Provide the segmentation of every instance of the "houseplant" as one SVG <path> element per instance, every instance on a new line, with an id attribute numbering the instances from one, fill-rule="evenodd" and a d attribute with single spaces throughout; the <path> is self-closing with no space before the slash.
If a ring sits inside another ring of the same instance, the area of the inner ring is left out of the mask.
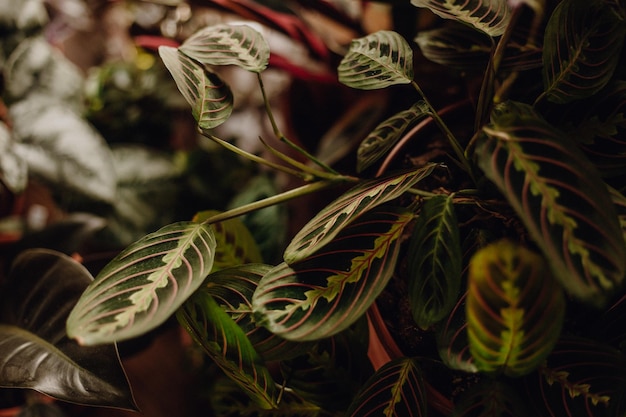
<path id="1" fill-rule="evenodd" d="M 416 104 L 383 121 L 358 147 L 358 172 L 343 174 L 285 138 L 274 123 L 277 138 L 292 145 L 311 162 L 307 165 L 269 147 L 280 163 L 249 154 L 212 134 L 210 129 L 226 121 L 232 108 L 232 95 L 210 66 L 236 65 L 258 74 L 260 89 L 269 51 L 260 34 L 247 26 L 213 26 L 200 31 L 177 48 L 163 46 L 159 51 L 205 136 L 244 157 L 304 180 L 302 187 L 222 213 L 199 212 L 194 221 L 172 224 L 135 242 L 103 269 L 78 302 L 67 320 L 67 333 L 84 345 L 107 343 L 140 336 L 174 315 L 236 386 L 216 385 L 216 408 L 242 416 L 263 411 L 270 415 L 424 415 L 623 415 L 623 338 L 624 218 L 623 159 L 623 76 L 624 4 L 567 0 L 555 5 L 536 3 L 477 2 L 448 9 L 436 2 L 413 2 L 451 21 L 417 37 L 417 43 L 428 58 L 470 73 L 484 59 L 478 90 L 469 90 L 471 123 L 455 127 L 445 111 L 437 111 L 414 78 L 413 51 L 406 39 L 394 32 L 381 31 L 355 40 L 338 68 L 340 82 L 360 89 L 412 87 Z M 349 185 L 294 236 L 279 265 L 261 264 L 251 236 L 232 218 L 306 194 Z M 402 352 L 374 372 L 364 359 L 365 313 L 391 285 L 405 290 L 410 312 L 423 343 L 415 352 Z M 387 162 L 400 151 L 410 163 Z M 439 132 L 421 136 L 425 126 L 435 124 Z M 387 166 L 385 175 L 375 173 L 376 164 Z M 424 141 L 433 151 L 424 153 Z"/>

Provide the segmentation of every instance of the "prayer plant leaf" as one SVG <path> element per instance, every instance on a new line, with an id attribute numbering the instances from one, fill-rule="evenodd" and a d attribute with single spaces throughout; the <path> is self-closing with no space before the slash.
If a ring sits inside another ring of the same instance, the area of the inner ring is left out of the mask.
<path id="1" fill-rule="evenodd" d="M 234 218 L 228 220 L 212 224 L 216 240 L 216 249 L 212 272 L 237 265 L 262 262 L 262 257 L 254 239 L 250 232 L 240 219 Z M 202 222 L 215 215 L 221 213 L 216 210 L 208 210 L 197 213 L 194 217 L 194 222 Z"/>
<path id="2" fill-rule="evenodd" d="M 626 267 L 626 247 L 618 221 L 617 213 L 606 186 L 598 173 L 572 141 L 568 141 L 562 134 L 540 118 L 531 108 L 523 104 L 509 102 L 497 108 L 493 115 L 491 124 L 485 127 L 477 142 L 476 153 L 478 164 L 490 180 L 494 182 L 520 217 L 534 241 L 542 250 L 556 277 L 568 292 L 586 302 L 600 306 L 623 284 Z"/>
<path id="3" fill-rule="evenodd" d="M 345 415 L 351 417 L 388 416 L 402 416 L 421 417 L 427 415 L 426 391 L 417 359 L 404 357 L 393 360 L 382 367 L 367 381 L 352 403 Z"/>
<path id="4" fill-rule="evenodd" d="M 177 314 L 180 322 L 192 337 L 224 372 L 230 378 L 259 406 L 264 409 L 272 409 L 277 407 L 276 399 L 277 393 L 276 385 L 262 358 L 256 351 L 242 329 L 216 301 L 209 293 L 205 287 L 198 291 L 183 304 L 183 308 Z"/>
<path id="5" fill-rule="evenodd" d="M 461 394 L 455 407 L 453 417 L 534 417 L 529 412 L 524 401 L 516 389 L 507 385 L 503 381 L 491 380 L 486 380 L 470 387 Z"/>
<path id="6" fill-rule="evenodd" d="M 568 337 L 559 341 L 548 358 L 545 365 L 540 368 L 538 373 L 529 376 L 526 381 L 532 397 L 530 402 L 536 409 L 535 415 L 547 415 L 569 417 L 611 417 L 625 415 L 624 390 L 626 386 L 626 363 L 623 353 L 618 350 L 595 341 Z"/>
<path id="7" fill-rule="evenodd" d="M 179 51 L 201 63 L 209 65 L 236 65 L 248 71 L 260 73 L 267 67 L 269 61 L 270 49 L 265 39 L 259 32 L 247 25 L 236 25 L 221 24 L 210 26 L 200 30 L 191 36 L 179 47 Z"/>
<path id="8" fill-rule="evenodd" d="M 467 24 L 493 37 L 499 36 L 503 34 L 511 18 L 511 10 L 507 0 L 471 0 L 467 1 L 451 0 L 411 0 L 411 4 L 418 7 L 428 8 L 437 15 L 445 19 L 450 19 Z"/>
<path id="9" fill-rule="evenodd" d="M 202 283 L 210 271 L 214 260 L 216 243 L 213 231 L 210 226 L 191 222 L 181 222 L 166 226 L 148 235 L 129 246 L 104 267 L 80 298 L 67 320 L 68 335 L 84 345 L 93 345 L 128 339 L 141 335 L 155 328 L 167 320 L 178 308 Z"/>
<path id="10" fill-rule="evenodd" d="M 7 388 L 24 388 L 33 389 L 61 400 L 85 405 L 114 407 L 137 410 L 131 391 L 119 358 L 116 346 L 112 344 L 93 347 L 80 346 L 68 338 L 65 331 L 65 322 L 70 311 L 82 293 L 93 279 L 90 273 L 79 263 L 62 253 L 45 249 L 31 249 L 20 254 L 14 262 L 3 290 L 4 298 L 0 304 L 0 386 Z"/>
<path id="11" fill-rule="evenodd" d="M 463 294 L 453 308 L 446 320 L 441 322 L 436 331 L 437 341 L 437 345 L 439 356 L 447 367 L 451 369 L 458 370 L 470 373 L 474 373 L 478 371 L 475 361 L 470 352 L 469 343 L 467 333 L 467 325 L 465 309 L 467 294 Z"/>
<path id="12" fill-rule="evenodd" d="M 382 30 L 363 37 L 353 40 L 347 53 L 343 58 L 338 67 L 339 82 L 350 87 L 365 90 L 379 89 L 398 84 L 410 84 L 413 79 L 413 53 L 409 44 L 402 36 L 395 32 Z"/>
<path id="13" fill-rule="evenodd" d="M 499 241 L 485 247 L 478 251 L 470 260 L 466 309 L 470 351 L 477 367 L 480 371 L 516 377 L 528 374 L 540 366 L 552 349 L 559 336 L 565 313 L 565 298 L 559 283 L 553 278 L 540 255 L 510 241 Z"/>
<path id="14" fill-rule="evenodd" d="M 568 0 L 558 4 L 546 27 L 543 52 L 543 64 L 544 94 L 551 102 L 564 103 L 593 95 L 605 86 L 612 76 L 618 64 L 626 31 L 626 25 L 607 4 L 600 0 Z"/>
<path id="15" fill-rule="evenodd" d="M 159 52 L 160 56 L 173 78 L 179 90 L 192 109 L 192 114 L 201 129 L 212 129 L 222 124 L 231 115 L 233 108 L 233 95 L 228 85 L 216 74 L 210 71 L 196 61 L 181 52 L 176 48 L 165 46 L 159 46 Z"/>
<path id="16" fill-rule="evenodd" d="M 271 270 L 273 266 L 262 264 L 245 264 L 220 270 L 209 275 L 206 281 L 206 287 L 202 290 L 209 293 L 222 308 L 239 326 L 243 330 L 255 349 L 266 361 L 285 360 L 299 355 L 305 352 L 312 344 L 308 343 L 302 343 L 289 341 L 270 332 L 265 328 L 256 325 L 252 316 L 252 298 L 261 278 Z"/>
<path id="17" fill-rule="evenodd" d="M 362 172 L 373 164 L 387 153 L 398 141 L 407 130 L 410 125 L 426 117 L 429 113 L 429 109 L 425 102 L 420 100 L 409 109 L 400 112 L 392 116 L 378 125 L 361 143 L 357 151 L 357 171 Z"/>
<path id="18" fill-rule="evenodd" d="M 282 263 L 267 273 L 261 281 L 253 297 L 253 309 L 258 322 L 274 333 L 291 340 L 316 340 L 336 334 L 351 325 L 366 311 L 388 282 L 393 272 L 399 251 L 398 239 L 407 223 L 412 219 L 412 214 L 395 209 L 381 207 L 360 217 L 343 230 L 322 250 L 308 258 L 290 265 Z"/>
<path id="19" fill-rule="evenodd" d="M 461 285 L 462 261 L 462 254 L 458 224 L 451 195 L 438 195 L 425 202 L 413 230 L 409 246 L 408 260 L 409 280 L 409 297 L 413 319 L 421 329 L 427 329 L 432 325 L 445 318 L 453 308 L 458 298 Z"/>
<path id="20" fill-rule="evenodd" d="M 361 183 L 346 192 L 323 209 L 298 232 L 286 249 L 283 256 L 286 263 L 291 264 L 308 257 L 330 242 L 346 225 L 374 207 L 398 197 L 420 181 L 431 174 L 437 164 L 428 164 L 422 168 L 382 178 L 378 178 Z"/>

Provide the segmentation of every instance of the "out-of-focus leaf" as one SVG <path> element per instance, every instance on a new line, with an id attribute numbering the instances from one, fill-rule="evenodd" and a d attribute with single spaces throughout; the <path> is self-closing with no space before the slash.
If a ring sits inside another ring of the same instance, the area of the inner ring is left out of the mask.
<path id="1" fill-rule="evenodd" d="M 276 399 L 277 393 L 276 385 L 262 358 L 256 351 L 244 332 L 230 316 L 217 303 L 205 288 L 198 291 L 183 304 L 183 308 L 178 313 L 179 320 L 192 337 L 227 375 L 245 391 L 255 403 L 263 409 L 272 409 L 277 407 Z"/>
<path id="2" fill-rule="evenodd" d="M 531 417 L 524 401 L 517 391 L 503 382 L 493 380 L 480 383 L 471 387 L 461 395 L 456 406 L 452 417 Z"/>
<path id="3" fill-rule="evenodd" d="M 357 171 L 362 172 L 386 154 L 397 142 L 407 130 L 409 126 L 428 116 L 429 109 L 425 102 L 420 100 L 408 109 L 394 115 L 379 124 L 361 143 L 357 152 Z"/>
<path id="4" fill-rule="evenodd" d="M 305 400 L 331 412 L 344 412 L 361 387 L 374 372 L 367 356 L 367 342 L 362 338 L 363 328 L 367 331 L 367 322 L 364 318 L 357 321 L 354 326 L 332 337 L 321 340 L 305 354 L 291 360 L 280 362 L 280 368 L 287 387 Z"/>
<path id="5" fill-rule="evenodd" d="M 383 416 L 394 416 L 419 417 L 427 415 L 427 409 L 426 392 L 417 359 L 405 357 L 393 360 L 382 367 L 368 380 L 353 401 L 345 415 L 352 417 L 361 417 L 377 415 Z"/>
<path id="6" fill-rule="evenodd" d="M 110 150 L 104 139 L 77 113 L 72 109 L 47 96 L 34 94 L 10 107 L 10 115 L 13 121 L 13 133 L 15 140 L 15 153 L 26 162 L 30 176 L 41 180 L 47 184 L 57 193 L 73 203 L 79 204 L 84 201 L 110 204 L 114 202 L 116 197 L 116 178 L 113 174 L 113 163 Z"/>
<path id="7" fill-rule="evenodd" d="M 541 256 L 509 241 L 499 241 L 483 248 L 474 255 L 470 263 L 466 309 L 469 345 L 471 353 L 479 370 L 491 373 L 501 373 L 513 377 L 525 375 L 536 369 L 548 355 L 559 336 L 565 313 L 565 297 L 559 284 L 552 276 Z"/>
<path id="8" fill-rule="evenodd" d="M 192 114 L 201 129 L 212 129 L 222 124 L 231 115 L 233 108 L 233 96 L 229 86 L 222 81 L 218 75 L 210 71 L 194 60 L 181 52 L 176 48 L 165 46 L 160 46 L 159 51 L 162 60 L 174 79 L 178 88 L 192 109 Z"/>
<path id="9" fill-rule="evenodd" d="M 483 128 L 484 134 L 478 138 L 475 154 L 479 165 L 489 179 L 494 182 L 521 218 L 534 241 L 542 250 L 554 274 L 568 292 L 580 299 L 600 306 L 623 284 L 626 268 L 626 248 L 615 209 L 606 186 L 595 169 L 576 146 L 524 104 L 508 102 L 497 108 L 493 115 L 491 124 Z"/>
<path id="10" fill-rule="evenodd" d="M 530 403 L 535 409 L 536 415 L 549 415 L 569 417 L 611 417 L 624 415 L 626 408 L 623 400 L 624 390 L 626 386 L 626 363 L 622 352 L 592 340 L 569 338 L 564 338 L 558 342 L 545 365 L 540 368 L 538 374 L 530 375 L 527 380 L 527 386 L 532 395 Z"/>
<path id="11" fill-rule="evenodd" d="M 191 222 L 181 222 L 166 226 L 130 245 L 103 268 L 81 297 L 69 316 L 67 323 L 67 334 L 83 345 L 93 345 L 128 339 L 141 335 L 157 327 L 170 317 L 187 298 L 200 286 L 212 268 L 216 243 L 213 230 L 208 226 Z"/>
<path id="12" fill-rule="evenodd" d="M 626 33 L 626 25 L 602 0 L 567 0 L 559 3 L 552 15 L 546 27 L 543 52 L 543 64 L 544 94 L 551 102 L 564 103 L 590 96 L 602 89 L 612 77 L 619 60 Z"/>
<path id="13" fill-rule="evenodd" d="M 284 252 L 284 259 L 287 264 L 291 264 L 308 257 L 320 249 L 334 238 L 345 226 L 376 206 L 397 198 L 418 182 L 431 174 L 437 164 L 429 164 L 421 168 L 400 174 L 366 181 L 350 189 L 323 209 L 298 232 Z"/>
<path id="14" fill-rule="evenodd" d="M 191 36 L 179 47 L 179 51 L 199 62 L 210 65 L 235 65 L 252 72 L 261 73 L 268 65 L 270 52 L 268 44 L 260 33 L 248 25 L 235 25 L 221 24 L 203 28 Z"/>
<path id="15" fill-rule="evenodd" d="M 253 298 L 253 309 L 259 323 L 274 333 L 291 340 L 315 340 L 330 336 L 344 330 L 358 319 L 367 309 L 384 288 L 393 273 L 399 250 L 398 239 L 407 223 L 413 218 L 412 213 L 384 207 L 380 207 L 365 214 L 350 224 L 320 251 L 308 258 L 290 265 L 282 263 L 267 273 L 260 282 Z"/>
<path id="16" fill-rule="evenodd" d="M 14 145 L 14 140 L 6 124 L 0 122 L 0 180 L 12 193 L 19 193 L 26 188 L 28 175 L 28 169 L 25 161 L 15 152 Z"/>
<path id="17" fill-rule="evenodd" d="M 479 0 L 461 1 L 455 0 L 451 1 L 437 0 L 411 0 L 411 4 L 416 6 L 430 9 L 432 12 L 445 19 L 451 19 L 465 23 L 493 37 L 495 37 L 503 34 L 510 20 L 511 14 L 511 10 L 506 0 Z"/>
<path id="18" fill-rule="evenodd" d="M 114 344 L 92 347 L 79 346 L 65 335 L 65 323 L 70 311 L 84 290 L 92 280 L 92 276 L 84 267 L 68 256 L 51 250 L 35 249 L 22 252 L 14 262 L 2 294 L 4 298 L 0 304 L 0 387 L 30 388 L 62 400 L 88 405 L 137 409 Z"/>
<path id="19" fill-rule="evenodd" d="M 437 344 L 439 355 L 448 368 L 472 373 L 478 372 L 475 361 L 470 352 L 468 336 L 467 335 L 467 322 L 465 312 L 465 308 L 467 295 L 463 294 L 459 299 L 446 320 L 441 322 L 440 326 L 437 329 Z"/>
<path id="20" fill-rule="evenodd" d="M 407 41 L 400 34 L 390 31 L 378 31 L 367 36 L 353 40 L 347 53 L 343 58 L 338 68 L 339 81 L 347 86 L 364 90 L 378 89 L 397 84 L 410 84 L 413 79 L 413 53 Z"/>
<path id="21" fill-rule="evenodd" d="M 263 264 L 246 264 L 220 270 L 209 275 L 207 279 L 206 288 L 202 291 L 207 291 L 245 333 L 257 352 L 267 361 L 286 360 L 304 353 L 312 345 L 309 343 L 302 343 L 289 341 L 270 332 L 263 327 L 257 326 L 252 316 L 252 298 L 260 280 L 273 267 Z"/>
<path id="22" fill-rule="evenodd" d="M 214 231 L 217 244 L 213 268 L 213 272 L 218 270 L 243 264 L 256 263 L 262 263 L 262 258 L 254 239 L 244 224 L 239 219 L 236 218 L 212 224 Z M 219 213 L 219 211 L 213 210 L 207 210 L 196 214 L 193 221 L 202 222 L 210 217 Z"/>
<path id="23" fill-rule="evenodd" d="M 462 256 L 458 224 L 451 195 L 438 195 L 425 202 L 413 230 L 409 246 L 408 260 L 409 284 L 409 296 L 413 318 L 420 328 L 426 329 L 446 317 L 455 305 L 458 298 L 461 285 L 462 261 Z"/>

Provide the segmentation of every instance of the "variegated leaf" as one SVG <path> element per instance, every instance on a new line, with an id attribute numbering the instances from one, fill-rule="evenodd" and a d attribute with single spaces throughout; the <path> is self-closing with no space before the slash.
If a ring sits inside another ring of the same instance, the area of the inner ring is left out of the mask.
<path id="1" fill-rule="evenodd" d="M 248 25 L 236 25 L 220 24 L 203 28 L 191 36 L 179 47 L 179 51 L 199 62 L 209 65 L 235 65 L 252 72 L 261 73 L 268 65 L 270 52 L 268 44 L 260 33 Z"/>
<path id="2" fill-rule="evenodd" d="M 184 303 L 183 307 L 177 314 L 180 322 L 193 338 L 226 374 L 244 390 L 257 405 L 264 409 L 272 409 L 277 407 L 277 392 L 276 385 L 262 358 L 256 351 L 244 332 L 238 325 L 217 303 L 204 287 L 197 292 Z"/>
<path id="3" fill-rule="evenodd" d="M 437 345 L 439 356 L 447 367 L 451 369 L 472 373 L 478 372 L 475 361 L 470 352 L 469 341 L 467 335 L 467 324 L 465 312 L 467 294 L 463 294 L 459 299 L 446 320 L 436 329 Z"/>
<path id="4" fill-rule="evenodd" d="M 241 220 L 237 218 L 233 218 L 222 222 L 212 223 L 213 228 L 216 240 L 216 249 L 212 272 L 226 268 L 244 264 L 257 263 L 262 263 L 262 258 L 260 252 L 253 237 Z M 202 222 L 215 215 L 221 212 L 214 210 L 208 210 L 197 213 L 194 217 L 194 222 Z"/>
<path id="5" fill-rule="evenodd" d="M 412 4 L 418 7 L 428 8 L 434 13 L 443 18 L 462 22 L 471 26 L 493 37 L 499 36 L 503 34 L 511 18 L 511 10 L 507 0 L 466 0 L 462 1 L 456 0 L 411 0 Z"/>
<path id="6" fill-rule="evenodd" d="M 137 409 L 115 345 L 89 346 L 79 346 L 65 334 L 65 325 L 68 315 L 81 294 L 93 279 L 87 269 L 70 257 L 59 252 L 45 249 L 31 249 L 20 253 L 14 262 L 2 288 L 2 300 L 0 304 L 0 386 L 6 388 L 33 389 L 60 400 L 87 405 Z"/>
<path id="7" fill-rule="evenodd" d="M 167 46 L 160 46 L 159 53 L 161 58 L 174 79 L 179 90 L 192 109 L 192 114 L 201 129 L 210 129 L 219 126 L 231 115 L 233 108 L 233 96 L 229 87 L 218 76 L 175 48 Z"/>
<path id="8" fill-rule="evenodd" d="M 419 417 L 427 415 L 427 401 L 423 378 L 416 358 L 403 357 L 394 360 L 384 365 L 368 380 L 352 403 L 345 415 L 351 417 L 366 417 L 375 416 L 398 417 Z"/>
<path id="9" fill-rule="evenodd" d="M 567 291 L 578 298 L 597 305 L 603 305 L 609 296 L 622 286 L 626 269 L 626 247 L 619 225 L 616 211 L 605 185 L 598 173 L 574 144 L 534 113 L 530 107 L 522 104 L 509 102 L 497 108 L 492 117 L 492 123 L 484 128 L 484 134 L 477 140 L 476 155 L 479 165 L 487 177 L 496 184 L 520 217 L 532 238 L 542 250 L 554 273 Z"/>
<path id="10" fill-rule="evenodd" d="M 413 53 L 410 46 L 402 36 L 395 32 L 382 30 L 364 37 L 353 40 L 347 53 L 343 58 L 338 68 L 339 81 L 347 86 L 364 90 L 379 89 L 398 84 L 410 84 L 413 79 Z"/>
<path id="11" fill-rule="evenodd" d="M 312 345 L 308 343 L 300 343 L 287 340 L 270 332 L 264 327 L 257 326 L 252 316 L 252 298 L 260 280 L 273 267 L 263 264 L 246 264 L 219 270 L 207 276 L 205 291 L 209 293 L 229 316 L 234 320 L 245 333 L 257 352 L 267 361 L 286 360 L 304 353 Z"/>
<path id="12" fill-rule="evenodd" d="M 410 242 L 408 255 L 409 293 L 412 315 L 418 326 L 423 329 L 427 329 L 432 325 L 445 318 L 455 305 L 458 298 L 461 285 L 462 261 L 462 256 L 458 223 L 454 210 L 453 199 L 452 195 L 438 195 L 425 202 L 420 212 L 419 218 L 414 227 Z"/>
<path id="13" fill-rule="evenodd" d="M 626 31 L 626 25 L 602 0 L 570 0 L 559 3 L 552 15 L 546 28 L 543 52 L 543 64 L 544 94 L 548 100 L 558 103 L 564 103 L 589 96 L 601 90 L 611 78 L 618 63 Z"/>
<path id="14" fill-rule="evenodd" d="M 200 286 L 212 267 L 216 243 L 213 231 L 210 226 L 189 222 L 182 222 L 166 226 L 156 232 L 150 234 L 129 246 L 105 266 L 85 291 L 72 311 L 67 322 L 67 334 L 83 345 L 93 345 L 129 339 L 145 333 L 157 327 L 170 317 L 185 300 Z"/>
<path id="15" fill-rule="evenodd" d="M 357 152 L 357 171 L 362 172 L 373 164 L 382 157 L 393 147 L 406 131 L 411 124 L 415 123 L 429 115 L 429 108 L 424 101 L 419 101 L 409 108 L 392 116 L 381 123 L 361 142 Z"/>
<path id="16" fill-rule="evenodd" d="M 536 369 L 545 359 L 552 349 L 559 336 L 565 313 L 565 298 L 559 283 L 553 278 L 540 255 L 510 241 L 499 241 L 483 248 L 474 255 L 470 263 L 466 309 L 469 345 L 471 353 L 479 370 L 491 373 L 501 373 L 513 377 L 525 375 Z"/>
<path id="17" fill-rule="evenodd" d="M 543 366 L 539 370 L 538 374 L 529 376 L 527 380 L 529 390 L 532 396 L 530 402 L 535 408 L 535 415 L 544 415 L 570 417 L 608 417 L 621 416 L 626 413 L 626 404 L 623 399 L 626 382 L 626 363 L 623 352 L 592 340 L 567 337 L 559 341 Z"/>
<path id="18" fill-rule="evenodd" d="M 487 380 L 472 386 L 461 394 L 455 407 L 452 417 L 537 417 L 533 414 L 530 414 L 528 408 L 518 390 L 505 384 L 505 382 L 496 380 Z"/>
<path id="19" fill-rule="evenodd" d="M 286 263 L 291 264 L 310 256 L 332 240 L 346 225 L 374 207 L 398 197 L 420 181 L 431 174 L 437 164 L 428 164 L 422 168 L 382 178 L 375 179 L 364 182 L 347 191 L 323 209 L 298 232 L 286 249 L 283 256 Z"/>
<path id="20" fill-rule="evenodd" d="M 283 262 L 263 277 L 253 297 L 253 309 L 260 324 L 277 334 L 291 340 L 315 340 L 330 336 L 344 330 L 353 323 L 366 311 L 388 282 L 394 270 L 399 248 L 398 239 L 407 223 L 412 219 L 412 214 L 382 207 L 367 213 L 352 223 L 336 236 L 325 248 L 314 255 L 290 265 Z"/>

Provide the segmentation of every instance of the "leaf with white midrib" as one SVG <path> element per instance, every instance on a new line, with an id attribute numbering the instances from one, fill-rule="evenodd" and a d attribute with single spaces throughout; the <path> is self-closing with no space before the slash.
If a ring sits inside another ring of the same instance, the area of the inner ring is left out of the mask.
<path id="1" fill-rule="evenodd" d="M 69 336 L 76 339 L 82 344 L 93 345 L 132 338 L 155 328 L 169 318 L 191 293 L 197 289 L 211 270 L 215 253 L 215 239 L 212 229 L 208 226 L 191 222 L 182 222 L 170 225 L 144 237 L 130 246 L 110 262 L 100 273 L 84 293 L 70 315 L 67 326 Z"/>

